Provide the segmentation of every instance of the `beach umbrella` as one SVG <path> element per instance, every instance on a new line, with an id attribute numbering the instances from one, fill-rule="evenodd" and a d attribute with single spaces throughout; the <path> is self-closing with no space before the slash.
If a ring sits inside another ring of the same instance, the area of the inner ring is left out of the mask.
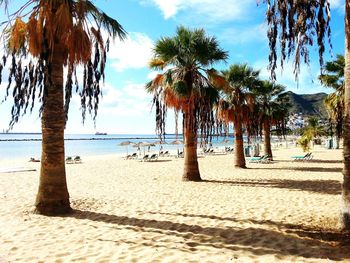
<path id="1" fill-rule="evenodd" d="M 180 145 L 184 143 L 180 140 L 176 140 L 174 141 L 173 141 L 169 144 L 176 145 Z"/>
<path id="2" fill-rule="evenodd" d="M 119 146 L 125 146 L 126 148 L 127 156 L 128 154 L 128 146 L 135 143 L 131 142 L 132 141 L 124 141 L 120 143 L 119 142 Z"/>
<path id="3" fill-rule="evenodd" d="M 179 153 L 178 145 L 182 145 L 184 143 L 180 140 L 176 140 L 174 141 L 173 141 L 169 144 L 173 145 L 177 145 L 177 152 Z"/>
<path id="4" fill-rule="evenodd" d="M 154 145 L 159 145 L 159 153 L 161 151 L 161 147 L 163 147 L 160 145 L 167 144 L 167 142 L 159 140 L 160 141 L 153 142 Z"/>
<path id="5" fill-rule="evenodd" d="M 144 151 L 144 156 L 145 154 L 145 147 L 148 147 L 155 146 L 155 144 L 148 142 L 145 141 L 137 143 L 134 147 L 143 147 Z"/>

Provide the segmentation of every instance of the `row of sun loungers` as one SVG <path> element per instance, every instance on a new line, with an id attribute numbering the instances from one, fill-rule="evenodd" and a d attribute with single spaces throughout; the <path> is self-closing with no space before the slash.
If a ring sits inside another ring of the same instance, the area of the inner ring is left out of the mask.
<path id="1" fill-rule="evenodd" d="M 82 161 L 80 157 L 81 156 L 75 156 L 74 158 L 69 156 L 70 157 L 67 157 L 65 161 L 66 161 L 67 164 L 82 163 Z"/>
<path id="2" fill-rule="evenodd" d="M 183 158 L 184 156 L 183 152 L 182 151 L 177 154 L 173 155 L 170 154 L 169 151 L 161 151 L 158 156 L 158 154 L 147 154 L 140 158 L 137 154 L 138 153 L 135 153 L 125 156 L 124 160 L 130 160 L 135 159 L 133 160 L 149 161 L 153 161 L 158 159 L 158 157 L 168 157 L 172 156 L 178 158 Z"/>
<path id="3" fill-rule="evenodd" d="M 137 153 L 132 153 L 134 154 L 128 155 L 124 158 L 126 159 L 137 159 L 138 158 Z"/>
<path id="4" fill-rule="evenodd" d="M 165 152 L 161 151 L 159 152 L 159 156 L 165 157 L 170 156 L 170 155 L 169 151 L 163 151 Z"/>
<path id="5" fill-rule="evenodd" d="M 228 153 L 233 153 L 234 152 L 234 148 L 232 147 L 225 147 L 225 152 Z"/>
<path id="6" fill-rule="evenodd" d="M 209 149 L 203 149 L 204 156 L 205 155 L 214 155 L 218 154 L 218 155 L 222 154 L 226 154 L 228 153 L 227 149 L 223 150 L 224 149 L 220 150 L 212 148 L 207 148 Z"/>
<path id="7" fill-rule="evenodd" d="M 264 156 L 254 157 L 249 158 L 249 162 L 252 163 L 270 163 L 271 161 L 271 156 L 267 155 L 262 155 Z M 304 155 L 296 156 L 292 156 L 290 157 L 294 160 L 292 161 L 307 161 L 312 159 L 313 157 L 312 153 L 311 152 Z"/>
<path id="8" fill-rule="evenodd" d="M 158 160 L 158 155 L 156 154 L 149 155 L 147 154 L 145 155 L 144 155 L 141 161 L 154 161 Z"/>

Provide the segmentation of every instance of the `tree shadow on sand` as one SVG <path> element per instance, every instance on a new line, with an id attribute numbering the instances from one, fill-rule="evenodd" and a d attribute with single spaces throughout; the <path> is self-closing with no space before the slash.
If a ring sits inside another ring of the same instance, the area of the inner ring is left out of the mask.
<path id="1" fill-rule="evenodd" d="M 312 163 L 325 163 L 334 164 L 339 163 L 339 164 L 343 163 L 343 160 L 324 160 L 314 159 L 310 159 L 312 160 L 308 160 L 307 162 Z"/>
<path id="2" fill-rule="evenodd" d="M 350 259 L 350 248 L 339 244 L 328 242 L 316 235 L 308 235 L 312 230 L 297 229 L 306 235 L 295 233 L 285 233 L 277 231 L 259 228 L 235 228 L 205 227 L 169 221 L 162 221 L 147 219 L 141 219 L 133 217 L 120 216 L 93 212 L 89 211 L 75 210 L 71 217 L 81 220 L 88 220 L 100 222 L 117 226 L 133 227 L 132 230 L 137 231 L 157 233 L 161 235 L 165 235 L 176 236 L 182 239 L 176 246 L 177 247 L 195 251 L 197 246 L 206 246 L 221 249 L 228 249 L 236 252 L 247 251 L 258 256 L 268 254 L 284 256 L 298 256 L 306 258 L 326 259 L 337 260 Z M 336 241 L 342 238 L 339 233 L 328 233 L 335 235 Z M 157 240 L 157 245 L 162 242 Z M 170 244 L 164 244 L 166 248 Z"/>
<path id="3" fill-rule="evenodd" d="M 279 162 L 300 163 L 300 164 L 305 163 L 319 163 L 336 164 L 340 164 L 344 162 L 341 160 L 329 160 L 313 159 L 304 161 L 288 160 L 284 160 L 274 159 L 273 163 L 274 162 Z"/>
<path id="4" fill-rule="evenodd" d="M 308 191 L 314 193 L 338 195 L 341 193 L 341 182 L 334 180 L 298 180 L 278 179 L 262 180 L 234 180 L 230 181 L 226 180 L 227 181 L 211 180 L 203 180 L 207 183 L 228 184 L 233 186 L 256 187 L 275 188 L 288 189 L 298 191 Z"/>
<path id="5" fill-rule="evenodd" d="M 301 237 L 307 237 L 328 242 L 336 242 L 340 245 L 350 245 L 350 239 L 349 233 L 344 233 L 340 231 L 336 231 L 303 225 L 299 225 L 281 222 L 270 220 L 242 219 L 238 219 L 229 217 L 223 217 L 212 215 L 203 215 L 184 213 L 176 213 L 154 212 L 146 212 L 140 211 L 140 213 L 147 214 L 155 214 L 185 217 L 211 219 L 223 221 L 229 221 L 239 223 L 248 223 L 256 225 L 274 227 L 285 232 L 290 233 L 296 234 Z"/>
<path id="6" fill-rule="evenodd" d="M 265 170 L 286 170 L 295 171 L 314 172 L 329 172 L 327 173 L 338 172 L 338 173 L 342 172 L 342 168 L 334 167 L 265 167 L 253 167 L 255 168 L 250 168 L 248 169 Z"/>

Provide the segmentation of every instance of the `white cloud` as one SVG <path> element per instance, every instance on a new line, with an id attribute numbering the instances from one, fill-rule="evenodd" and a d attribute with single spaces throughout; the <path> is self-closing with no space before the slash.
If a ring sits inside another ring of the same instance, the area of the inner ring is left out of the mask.
<path id="1" fill-rule="evenodd" d="M 100 102 L 99 109 L 99 115 L 103 115 L 106 114 L 116 116 L 131 116 L 133 117 L 142 116 L 145 111 L 149 112 L 150 110 L 151 95 L 145 91 L 145 84 L 131 83 L 132 82 L 124 84 L 126 85 L 121 88 L 114 87 L 110 84 L 107 84 L 103 89 L 103 96 Z"/>
<path id="2" fill-rule="evenodd" d="M 128 38 L 124 41 L 119 41 L 111 44 L 109 53 L 108 54 L 108 58 L 111 62 L 113 68 L 120 72 L 121 72 L 127 69 L 137 69 L 147 67 L 148 63 L 152 56 L 153 42 L 151 38 L 144 34 L 140 33 L 130 33 Z"/>
<path id="3" fill-rule="evenodd" d="M 345 4 L 344 0 L 330 0 L 330 5 L 332 11 L 334 9 L 343 10 L 344 12 L 345 8 Z"/>
<path id="4" fill-rule="evenodd" d="M 162 0 L 154 0 L 151 2 L 154 2 L 162 11 L 165 19 L 167 19 L 175 15 L 181 7 L 181 6 L 184 1 L 180 0 L 170 0 L 166 1 Z"/>
<path id="5" fill-rule="evenodd" d="M 148 80 L 152 80 L 161 72 L 157 71 L 152 71 L 148 73 L 147 78 Z"/>
<path id="6" fill-rule="evenodd" d="M 168 19 L 176 15 L 181 11 L 191 11 L 191 18 L 195 14 L 203 17 L 207 20 L 218 22 L 225 21 L 229 21 L 247 18 L 247 12 L 251 6 L 256 5 L 256 2 L 251 0 L 222 1 L 223 0 L 166 0 L 148 0 L 157 6 L 163 13 L 164 18 Z"/>

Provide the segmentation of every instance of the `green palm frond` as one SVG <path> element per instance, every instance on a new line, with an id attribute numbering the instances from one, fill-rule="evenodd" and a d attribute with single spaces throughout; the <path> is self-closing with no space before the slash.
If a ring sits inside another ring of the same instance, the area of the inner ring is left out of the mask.
<path id="1" fill-rule="evenodd" d="M 87 13 L 91 15 L 94 19 L 96 23 L 100 25 L 103 28 L 107 30 L 110 35 L 114 38 L 118 36 L 120 39 L 124 39 L 126 36 L 126 32 L 122 26 L 114 19 L 109 16 L 94 5 L 91 1 L 87 0 L 79 0 L 80 4 L 85 4 Z"/>
<path id="2" fill-rule="evenodd" d="M 344 83 L 344 74 L 345 60 L 343 55 L 338 54 L 335 60 L 327 62 L 323 69 L 324 73 L 319 76 L 321 83 L 322 84 L 327 87 L 330 87 L 336 90 L 343 89 Z"/>
<path id="3" fill-rule="evenodd" d="M 174 40 L 174 39 L 168 37 L 164 37 L 157 41 L 153 50 L 155 56 L 154 59 L 162 60 L 163 61 L 169 64 L 173 64 L 176 65 L 176 58 L 179 54 L 179 50 Z"/>
<path id="4" fill-rule="evenodd" d="M 335 60 L 327 62 L 324 68 L 324 74 L 320 75 L 319 78 L 322 84 L 327 87 L 333 88 L 334 92 L 331 93 L 325 98 L 324 103 L 331 121 L 336 123 L 337 129 L 337 134 L 338 138 L 341 136 L 342 132 L 343 119 L 342 117 L 344 109 L 344 74 L 345 60 L 343 55 L 338 54 Z"/>
<path id="5" fill-rule="evenodd" d="M 189 96 L 189 90 L 186 83 L 182 80 L 177 80 L 173 85 L 173 89 L 175 94 L 176 94 L 181 98 L 185 98 Z"/>

